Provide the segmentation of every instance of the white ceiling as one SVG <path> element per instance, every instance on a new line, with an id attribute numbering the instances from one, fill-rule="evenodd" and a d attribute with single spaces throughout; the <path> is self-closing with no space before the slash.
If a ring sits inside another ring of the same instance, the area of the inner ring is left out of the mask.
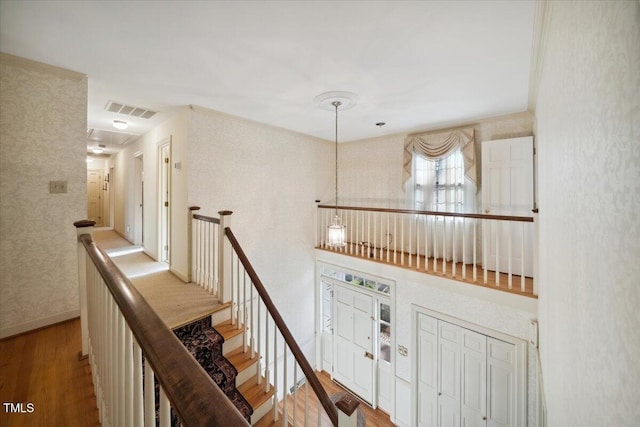
<path id="1" fill-rule="evenodd" d="M 340 114 L 340 140 L 354 140 L 386 134 L 416 131 L 472 121 L 483 118 L 527 110 L 535 3 L 531 1 L 224 1 L 197 2 L 93 1 L 76 2 L 0 1 L 0 51 L 88 74 L 89 80 L 88 128 L 110 130 L 114 118 L 129 121 L 128 134 L 141 135 L 171 115 L 181 106 L 194 104 L 329 140 L 334 138 L 333 114 L 314 105 L 313 98 L 326 91 L 350 91 L 360 95 L 357 106 Z M 159 111 L 152 119 L 131 118 L 104 111 L 108 100 Z M 386 126 L 378 128 L 376 122 L 386 122 Z"/>

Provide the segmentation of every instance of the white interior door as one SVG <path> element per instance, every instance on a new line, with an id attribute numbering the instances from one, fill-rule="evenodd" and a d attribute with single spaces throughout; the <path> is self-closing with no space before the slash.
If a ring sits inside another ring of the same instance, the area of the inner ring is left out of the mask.
<path id="1" fill-rule="evenodd" d="M 484 213 L 499 215 L 530 216 L 533 205 L 533 137 L 523 137 L 482 142 L 482 201 Z M 524 255 L 524 274 L 529 277 L 533 277 L 533 228 L 520 222 L 506 221 L 492 221 L 485 231 L 488 240 L 487 269 L 494 271 L 498 268 L 502 272 L 507 272 L 510 268 L 512 273 L 520 275 L 522 271 L 522 259 Z M 510 247 L 510 255 L 507 253 Z"/>
<path id="2" fill-rule="evenodd" d="M 459 327 L 443 322 L 439 322 L 439 332 L 440 338 L 438 342 L 438 354 L 440 365 L 440 370 L 438 380 L 438 427 L 460 427 L 460 388 L 461 384 L 460 377 L 460 352 L 461 332 Z"/>
<path id="3" fill-rule="evenodd" d="M 375 407 L 376 403 L 374 397 L 374 384 L 377 384 L 374 359 L 374 302 L 371 296 L 340 286 L 334 286 L 335 323 L 334 330 L 334 378 L 365 401 Z"/>
<path id="4" fill-rule="evenodd" d="M 89 220 L 95 221 L 98 227 L 103 226 L 102 216 L 103 212 L 102 205 L 103 180 L 102 175 L 102 171 L 96 170 L 87 170 L 87 216 Z"/>
<path id="5" fill-rule="evenodd" d="M 487 356 L 488 382 L 488 390 L 487 427 L 515 427 L 517 424 L 517 412 L 513 409 L 517 407 L 516 366 L 516 350 L 514 345 L 491 337 L 487 337 L 488 357 Z"/>
<path id="6" fill-rule="evenodd" d="M 461 426 L 466 427 L 486 427 L 486 372 L 487 368 L 486 353 L 487 336 L 462 328 L 461 329 L 462 336 L 461 345 Z"/>

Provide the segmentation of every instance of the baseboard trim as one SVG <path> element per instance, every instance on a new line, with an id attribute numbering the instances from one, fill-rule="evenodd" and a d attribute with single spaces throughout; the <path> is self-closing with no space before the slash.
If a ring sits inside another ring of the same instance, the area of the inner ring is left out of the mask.
<path id="1" fill-rule="evenodd" d="M 171 267 L 170 267 L 169 271 L 174 275 L 184 282 L 187 283 L 189 283 L 188 276 L 175 269 Z"/>
<path id="2" fill-rule="evenodd" d="M 39 319 L 7 327 L 0 328 L 0 339 L 2 339 L 10 337 L 53 325 L 59 323 L 67 321 L 80 316 L 80 309 L 75 309 Z"/>

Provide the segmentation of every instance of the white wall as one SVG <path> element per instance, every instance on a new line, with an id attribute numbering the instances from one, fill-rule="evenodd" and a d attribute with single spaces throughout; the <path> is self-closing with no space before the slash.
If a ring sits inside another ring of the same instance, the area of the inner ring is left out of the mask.
<path id="1" fill-rule="evenodd" d="M 387 204 L 391 206 L 401 204 L 407 200 L 402 180 L 404 141 L 406 134 L 391 135 L 340 144 L 339 149 L 339 196 L 340 200 L 368 203 Z M 533 135 L 533 115 L 527 112 L 491 118 L 468 124 L 461 123 L 458 127 L 465 126 L 472 126 L 475 132 L 476 150 L 476 161 L 479 170 L 481 161 L 480 154 L 481 141 Z"/>
<path id="2" fill-rule="evenodd" d="M 144 251 L 154 259 L 158 259 L 159 209 L 158 205 L 159 183 L 159 148 L 161 144 L 171 140 L 171 202 L 170 206 L 171 224 L 171 270 L 182 279 L 187 278 L 187 189 L 187 133 L 188 117 L 186 110 L 175 115 L 125 147 L 112 160 L 116 173 L 115 187 L 116 209 L 116 224 L 114 228 L 127 239 L 134 242 L 136 233 L 136 225 L 135 216 L 136 210 L 135 189 L 137 185 L 135 173 L 135 154 L 142 152 L 143 156 L 144 182 Z M 181 169 L 174 167 L 177 162 L 181 163 Z"/>
<path id="3" fill-rule="evenodd" d="M 87 210 L 86 190 L 87 186 L 86 139 L 87 79 L 84 75 L 0 53 L 0 296 L 0 338 L 79 316 L 76 233 L 72 222 L 86 218 Z M 66 180 L 68 187 L 67 194 L 49 194 L 50 180 Z"/>
<path id="4" fill-rule="evenodd" d="M 417 350 L 412 332 L 413 325 L 412 310 L 414 306 L 428 309 L 524 340 L 528 340 L 528 328 L 530 319 L 536 318 L 537 300 L 471 285 L 423 273 L 357 258 L 347 257 L 332 252 L 316 250 L 317 260 L 330 264 L 388 279 L 395 282 L 395 296 L 394 303 L 395 317 L 392 321 L 392 331 L 396 345 L 393 349 L 395 361 L 395 383 L 396 387 L 395 412 L 391 417 L 398 425 L 405 426 L 411 425 L 411 402 L 416 402 L 417 396 L 411 396 L 412 370 Z M 528 418 L 530 426 L 535 426 L 536 418 L 536 353 L 534 348 L 528 346 Z M 400 345 L 408 348 L 408 356 L 403 356 L 397 350 Z"/>
<path id="5" fill-rule="evenodd" d="M 334 168 L 333 157 L 333 145 L 329 142 L 200 108 L 195 106 L 189 117 L 188 196 L 189 204 L 200 206 L 202 215 L 217 216 L 219 210 L 232 210 L 231 227 L 295 337 L 313 363 L 314 303 L 314 256 L 316 199 L 324 200 L 332 194 Z"/>
<path id="6" fill-rule="evenodd" d="M 551 2 L 536 112 L 538 137 L 540 232 L 540 299 L 541 351 L 549 426 L 640 426 L 640 286 L 640 104 L 640 4 L 636 1 L 605 2 Z"/>

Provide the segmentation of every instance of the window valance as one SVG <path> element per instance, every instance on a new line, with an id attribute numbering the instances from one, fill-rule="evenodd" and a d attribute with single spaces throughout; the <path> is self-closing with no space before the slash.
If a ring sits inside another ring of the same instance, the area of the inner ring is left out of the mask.
<path id="1" fill-rule="evenodd" d="M 477 182 L 477 176 L 475 154 L 474 129 L 471 127 L 459 129 L 450 130 L 443 132 L 408 135 L 405 140 L 403 159 L 403 184 L 411 177 L 412 171 L 412 160 L 414 153 L 431 160 L 438 160 L 448 156 L 455 149 L 459 148 L 463 155 L 465 176 L 476 184 Z"/>

